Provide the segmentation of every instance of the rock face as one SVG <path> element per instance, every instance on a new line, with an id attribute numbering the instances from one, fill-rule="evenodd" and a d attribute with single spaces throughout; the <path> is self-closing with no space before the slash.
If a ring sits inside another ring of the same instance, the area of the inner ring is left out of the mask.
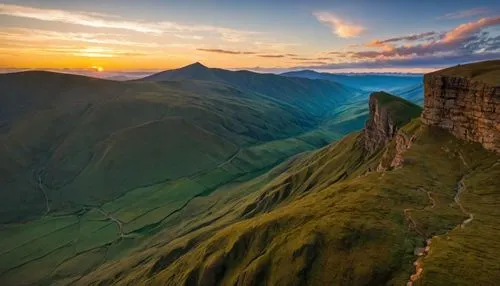
<path id="1" fill-rule="evenodd" d="M 422 120 L 425 124 L 439 127 L 447 130 L 457 137 L 468 141 L 472 141 L 481 143 L 485 149 L 492 150 L 500 153 L 500 87 L 490 85 L 484 82 L 472 80 L 464 77 L 458 77 L 446 75 L 427 74 L 424 78 L 424 91 L 425 97 L 424 110 L 422 114 Z"/>
<path id="2" fill-rule="evenodd" d="M 398 128 L 409 122 L 414 118 L 420 117 L 421 111 L 421 107 L 399 97 L 383 92 L 375 92 L 370 95 L 369 106 L 370 115 L 368 120 L 365 125 L 364 133 L 365 139 L 365 148 L 369 153 L 373 153 L 387 144 L 397 134 Z"/>
<path id="3" fill-rule="evenodd" d="M 397 131 L 396 125 L 392 117 L 390 112 L 385 107 L 380 104 L 379 99 L 376 93 L 371 94 L 369 101 L 369 110 L 370 114 L 368 119 L 365 125 L 364 133 L 365 139 L 365 149 L 370 153 L 372 153 L 384 146 L 393 138 Z"/>

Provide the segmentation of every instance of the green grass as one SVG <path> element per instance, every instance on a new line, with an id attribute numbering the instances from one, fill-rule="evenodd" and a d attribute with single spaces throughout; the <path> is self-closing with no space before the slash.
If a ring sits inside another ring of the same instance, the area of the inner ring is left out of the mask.
<path id="1" fill-rule="evenodd" d="M 441 70 L 428 74 L 431 75 L 441 75 L 456 76 L 468 78 L 478 81 L 481 81 L 493 86 L 497 86 L 500 85 L 500 60 L 491 60 L 475 63 L 469 64 L 459 65 Z"/>
<path id="2" fill-rule="evenodd" d="M 480 221 L 482 215 L 493 223 L 496 213 L 493 209 L 482 211 L 486 202 L 493 207 L 492 200 L 472 196 L 475 185 L 481 190 L 488 185 L 483 194 L 493 195 L 496 183 L 492 181 L 500 170 L 499 158 L 484 150 L 478 144 L 470 144 L 456 139 L 444 131 L 422 125 L 419 120 L 414 120 L 400 131 L 416 138 L 412 146 L 405 154 L 405 165 L 401 168 L 384 172 L 366 172 L 375 168 L 385 150 L 367 158 L 363 148 L 363 136 L 354 134 L 333 145 L 295 159 L 285 164 L 275 177 L 252 192 L 221 203 L 223 207 L 217 207 L 221 197 L 209 196 L 198 199 L 182 213 L 164 222 L 169 230 L 160 231 L 151 242 L 156 248 L 153 254 L 148 247 L 93 273 L 82 280 L 82 284 L 106 279 L 125 269 L 127 274 L 118 278 L 120 283 L 137 283 L 142 282 L 172 285 L 184 283 L 190 277 L 195 277 L 199 283 L 231 285 L 241 280 L 251 284 L 260 281 L 270 284 L 285 284 L 304 283 L 312 285 L 361 284 L 367 283 L 397 285 L 405 284 L 413 270 L 414 248 L 423 245 L 423 240 L 435 235 L 452 237 L 444 242 L 437 241 L 431 253 L 424 260 L 424 276 L 421 283 L 439 285 L 464 281 L 469 285 L 475 281 L 491 282 L 497 279 L 496 247 L 489 245 L 485 241 L 494 241 L 498 232 L 489 225 L 474 221 L 465 229 L 470 235 L 464 238 L 454 230 L 465 218 L 453 201 L 456 184 L 464 174 L 471 173 L 466 182 L 471 192 L 463 195 L 464 204 L 477 213 Z M 155 264 L 173 254 L 175 249 L 183 249 L 173 263 L 158 268 Z M 417 225 L 419 231 L 409 228 L 403 209 L 411 209 L 411 214 Z M 427 190 L 437 202 L 434 208 L 426 195 Z M 139 261 L 146 261 L 133 268 L 127 267 Z M 460 154 L 466 157 L 467 167 L 462 161 Z M 184 230 L 179 237 L 174 234 L 179 229 Z M 466 259 L 459 254 L 467 250 Z M 190 217 L 181 217 L 191 212 L 195 212 Z M 151 269 L 155 269 L 154 276 L 149 276 Z M 454 240 L 465 240 L 455 245 Z M 463 267 L 472 267 L 466 272 Z M 463 247 L 467 243 L 474 247 Z M 476 277 L 481 270 L 481 278 Z"/>
<path id="3" fill-rule="evenodd" d="M 498 241 L 497 178 L 500 174 L 500 158 L 477 145 L 460 141 L 444 131 L 422 125 L 418 119 L 408 121 L 420 113 L 420 107 L 384 93 L 375 94 L 381 106 L 394 114 L 398 124 L 408 123 L 398 131 L 414 138 L 411 148 L 405 152 L 403 167 L 375 173 L 380 161 L 395 153 L 396 143 L 392 142 L 374 154 L 366 152 L 363 133 L 353 133 L 332 144 L 322 147 L 326 142 L 362 125 L 368 110 L 357 103 L 332 110 L 319 117 L 310 110 L 322 97 L 301 110 L 288 93 L 278 100 L 223 84 L 178 81 L 158 83 L 135 82 L 120 84 L 98 81 L 90 105 L 73 106 L 80 95 L 93 89 L 96 82 L 79 77 L 68 83 L 76 98 L 61 97 L 56 85 L 47 85 L 47 97 L 59 106 L 57 113 L 49 107 L 43 112 L 22 111 L 9 121 L 9 131 L 1 137 L 5 153 L 1 154 L 2 180 L 25 196 L 23 200 L 2 192 L 8 220 L 31 220 L 27 222 L 4 224 L 0 230 L 0 241 L 5 248 L 0 254 L 0 285 L 37 285 L 143 284 L 180 285 L 194 283 L 210 285 L 258 284 L 279 285 L 404 285 L 413 271 L 414 249 L 422 246 L 425 239 L 436 236 L 429 255 L 423 259 L 424 275 L 418 283 L 434 285 L 453 284 L 492 284 L 498 280 L 498 247 L 492 243 Z M 466 217 L 454 201 L 457 183 L 465 175 L 467 190 L 461 197 L 464 207 L 476 216 L 465 229 L 456 228 Z M 44 179 L 52 208 L 50 214 L 34 219 L 33 214 L 43 214 L 44 202 L 35 177 L 40 173 Z M 33 204 L 33 208 L 14 212 L 16 200 Z M 120 237 L 117 224 L 98 209 L 123 222 L 124 237 Z M 255 77 L 256 83 L 245 83 L 246 88 L 254 84 L 263 89 L 271 88 Z M 62 126 L 57 133 L 42 132 L 53 125 Z M 410 227 L 405 212 L 410 214 L 417 227 Z M 431 193 L 435 206 L 430 202 L 427 191 Z"/>
<path id="4" fill-rule="evenodd" d="M 397 126 L 401 126 L 407 123 L 412 119 L 421 115 L 422 109 L 421 107 L 409 101 L 399 97 L 383 92 L 375 92 L 371 96 L 375 97 L 380 107 L 388 111 L 392 119 Z"/>
<path id="5" fill-rule="evenodd" d="M 318 87 L 313 81 L 282 78 L 282 81 L 272 82 L 277 76 L 239 73 L 231 82 L 207 82 L 195 80 L 160 82 L 117 82 L 44 72 L 24 72 L 0 76 L 0 87 L 5 92 L 0 99 L 0 104 L 9 112 L 2 115 L 0 170 L 0 185 L 4 191 L 0 192 L 1 222 L 11 222 L 29 220 L 43 215 L 47 211 L 44 195 L 38 186 L 40 178 L 47 192 L 52 213 L 65 214 L 78 212 L 85 205 L 99 205 L 115 199 L 132 190 L 210 171 L 229 158 L 241 148 L 255 148 L 252 152 L 264 157 L 266 150 L 257 150 L 266 143 L 278 155 L 278 141 L 315 131 L 323 119 L 329 116 L 328 112 L 348 100 L 351 90 L 327 81 Z M 293 152 L 301 152 L 305 147 L 293 147 L 292 141 L 284 146 L 283 155 L 268 160 L 276 164 Z M 311 140 L 314 146 L 327 144 L 332 136 L 326 133 L 316 133 Z"/>

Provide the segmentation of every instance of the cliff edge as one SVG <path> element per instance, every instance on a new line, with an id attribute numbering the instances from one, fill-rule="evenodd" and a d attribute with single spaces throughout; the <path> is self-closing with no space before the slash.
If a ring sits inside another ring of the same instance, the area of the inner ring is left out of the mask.
<path id="1" fill-rule="evenodd" d="M 370 95 L 369 106 L 370 115 L 365 125 L 364 134 L 365 149 L 370 153 L 374 152 L 385 146 L 392 138 L 394 138 L 399 128 L 421 114 L 421 107 L 399 97 L 383 92 L 375 92 Z"/>
<path id="2" fill-rule="evenodd" d="M 424 75 L 424 110 L 421 117 L 424 124 L 441 127 L 448 131 L 458 138 L 479 143 L 486 149 L 500 153 L 500 60 L 458 66 Z"/>

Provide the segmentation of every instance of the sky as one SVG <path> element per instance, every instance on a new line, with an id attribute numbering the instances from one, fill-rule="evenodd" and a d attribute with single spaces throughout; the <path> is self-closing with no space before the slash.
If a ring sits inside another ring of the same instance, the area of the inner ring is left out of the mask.
<path id="1" fill-rule="evenodd" d="M 177 68 L 197 61 L 212 67 L 270 72 L 306 69 L 335 72 L 425 72 L 461 63 L 500 58 L 500 1 L 494 0 L 465 1 L 461 0 L 419 1 L 360 0 L 342 1 L 255 0 L 250 1 L 206 0 L 163 1 L 157 0 L 95 0 L 79 1 L 57 0 L 0 0 L 0 69 L 4 71 L 20 69 L 44 69 L 76 71 L 83 73 L 126 72 L 134 74 Z"/>

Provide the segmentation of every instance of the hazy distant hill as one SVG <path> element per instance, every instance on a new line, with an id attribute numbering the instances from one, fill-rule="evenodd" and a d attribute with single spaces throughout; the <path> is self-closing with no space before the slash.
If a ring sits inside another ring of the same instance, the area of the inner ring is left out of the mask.
<path id="1" fill-rule="evenodd" d="M 416 75 L 388 75 L 366 74 L 357 74 L 347 75 L 327 73 L 321 73 L 310 70 L 302 70 L 300 71 L 295 71 L 284 73 L 281 75 L 291 77 L 296 77 L 314 79 L 322 79 L 340 83 L 347 86 L 369 91 L 379 91 L 383 90 L 390 91 L 417 85 L 422 83 L 422 76 Z"/>

